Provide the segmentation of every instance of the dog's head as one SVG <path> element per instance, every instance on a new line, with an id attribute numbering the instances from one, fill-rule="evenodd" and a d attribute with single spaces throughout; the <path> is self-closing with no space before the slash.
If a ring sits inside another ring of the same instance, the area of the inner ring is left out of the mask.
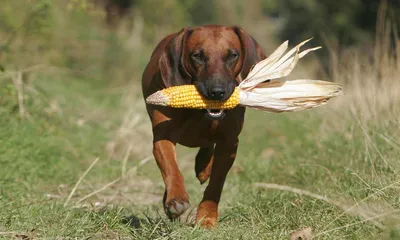
<path id="1" fill-rule="evenodd" d="M 186 84 L 195 84 L 200 93 L 206 98 L 210 100 L 225 100 L 230 97 L 239 82 L 238 77 L 240 73 L 242 78 L 246 77 L 251 67 L 265 57 L 261 48 L 255 40 L 238 26 L 228 27 L 212 25 L 195 28 L 184 28 L 172 38 L 160 60 L 160 68 L 162 77 L 166 86 L 170 86 Z M 213 119 L 218 119 L 224 117 L 224 111 L 208 109 L 205 114 Z"/>

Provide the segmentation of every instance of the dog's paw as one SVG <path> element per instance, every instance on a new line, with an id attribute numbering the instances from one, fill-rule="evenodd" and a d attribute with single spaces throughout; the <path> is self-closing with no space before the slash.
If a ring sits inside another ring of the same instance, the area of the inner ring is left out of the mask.
<path id="1" fill-rule="evenodd" d="M 216 226 L 218 221 L 218 205 L 216 202 L 212 201 L 204 201 L 202 202 L 201 202 L 198 208 L 196 216 L 196 224 L 198 224 L 202 227 L 206 229 L 208 229 L 212 228 Z"/>
<path id="2" fill-rule="evenodd" d="M 184 200 L 181 198 L 175 198 L 169 201 L 168 201 L 164 204 L 164 208 L 165 212 L 170 219 L 175 219 L 179 217 L 181 215 L 188 209 L 190 205 L 188 199 Z"/>
<path id="3" fill-rule="evenodd" d="M 198 219 L 197 218 L 196 223 L 200 225 L 201 227 L 205 229 L 209 229 L 213 228 L 217 226 L 217 218 L 213 217 L 203 217 L 205 218 Z"/>

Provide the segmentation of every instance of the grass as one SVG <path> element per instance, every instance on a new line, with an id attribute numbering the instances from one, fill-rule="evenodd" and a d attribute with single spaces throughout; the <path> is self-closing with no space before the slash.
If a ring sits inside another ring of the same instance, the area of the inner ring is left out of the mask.
<path id="1" fill-rule="evenodd" d="M 121 143 L 121 120 L 123 116 L 124 101 L 119 102 L 121 92 L 103 94 L 105 86 L 92 85 L 80 79 L 51 80 L 41 76 L 32 84 L 35 91 L 25 91 L 25 102 L 30 118 L 20 119 L 17 109 L 16 93 L 9 84 L 1 98 L 8 99 L 6 104 L 2 104 L 0 159 L 1 163 L 0 236 L 6 238 L 27 236 L 34 238 L 81 238 L 187 239 L 287 239 L 290 233 L 310 226 L 319 239 L 397 239 L 400 200 L 398 196 L 398 166 L 396 162 L 399 151 L 395 133 L 396 122 L 391 127 L 372 122 L 370 126 L 342 119 L 329 112 L 334 111 L 341 100 L 333 100 L 331 105 L 316 110 L 285 114 L 271 114 L 254 111 L 248 111 L 235 168 L 230 172 L 223 194 L 220 223 L 217 229 L 208 231 L 182 223 L 172 223 L 166 220 L 161 208 L 162 184 L 155 162 L 151 159 L 139 166 L 140 158 L 133 154 L 124 160 L 127 147 Z M 180 163 L 191 199 L 192 208 L 199 202 L 204 186 L 200 186 L 194 176 L 193 161 L 195 150 L 179 148 Z M 69 202 L 65 205 L 67 199 L 78 180 L 96 158 L 100 159 L 81 181 Z M 133 215 L 143 219 L 141 227 L 135 228 L 124 223 L 123 219 Z M 255 183 L 273 183 L 289 187 L 289 191 L 269 188 L 256 187 Z M 329 201 L 318 199 L 314 196 L 293 193 L 294 187 L 327 197 Z M 115 179 L 115 184 L 80 202 L 79 200 L 100 189 Z M 109 144 L 117 146 L 122 154 L 111 156 Z M 146 116 L 142 115 L 140 122 L 146 128 Z M 136 114 L 144 114 L 141 107 Z M 339 120 L 342 129 L 336 129 Z M 148 148 L 141 155 L 149 154 Z M 122 177 L 124 163 L 126 172 Z"/>
<path id="2" fill-rule="evenodd" d="M 311 226 L 314 239 L 400 239 L 399 155 L 400 149 L 399 112 L 397 106 L 400 100 L 397 81 L 400 77 L 400 67 L 385 38 L 380 39 L 375 48 L 375 61 L 371 63 L 359 49 L 342 55 L 331 54 L 337 64 L 332 66 L 333 78 L 345 85 L 345 96 L 331 100 L 325 107 L 296 113 L 270 114 L 252 110 L 247 111 L 244 129 L 241 135 L 237 160 L 227 179 L 222 198 L 219 227 L 210 231 L 191 225 L 192 216 L 189 212 L 181 222 L 169 222 L 162 211 L 163 182 L 151 152 L 151 139 L 150 126 L 140 94 L 139 75 L 151 48 L 141 39 L 136 39 L 128 52 L 117 39 L 111 39 L 111 47 L 104 46 L 100 35 L 92 29 L 84 34 L 83 42 L 58 40 L 69 44 L 63 51 L 77 44 L 78 51 L 68 51 L 67 69 L 46 66 L 24 76 L 23 89 L 19 93 L 12 81 L 16 74 L 10 70 L 0 75 L 0 238 L 9 239 L 232 239 L 288 239 L 292 233 Z M 194 174 L 194 157 L 197 150 L 178 147 L 179 164 L 184 176 L 193 211 L 201 199 L 205 186 L 200 186 Z M 134 66 L 120 67 L 131 53 Z M 21 105 L 17 97 L 22 95 L 25 112 L 20 113 Z M 72 27 L 65 34 L 74 40 Z M 298 70 L 298 75 L 308 74 L 307 69 Z M 120 80 L 133 75 L 131 83 Z M 78 49 L 88 49 L 88 58 Z M 78 71 L 67 72 L 79 64 Z M 400 57 L 400 47 L 395 45 L 395 50 Z M 103 54 L 98 48 L 106 48 Z M 114 75 L 117 79 L 106 79 Z M 86 59 L 100 59 L 94 62 Z"/>

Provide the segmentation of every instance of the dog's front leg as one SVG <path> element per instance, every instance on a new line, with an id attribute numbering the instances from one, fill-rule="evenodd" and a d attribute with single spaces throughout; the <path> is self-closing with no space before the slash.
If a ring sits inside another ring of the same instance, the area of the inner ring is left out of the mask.
<path id="1" fill-rule="evenodd" d="M 189 206 L 189 198 L 184 185 L 184 180 L 182 175 L 178 167 L 176 158 L 175 147 L 175 143 L 168 140 L 160 140 L 153 143 L 153 153 L 163 178 L 165 186 L 165 191 L 163 201 L 165 211 L 167 215 L 170 219 L 174 219 L 179 217 Z"/>
<path id="2" fill-rule="evenodd" d="M 214 157 L 209 184 L 206 189 L 202 200 L 198 208 L 196 219 L 196 222 L 200 223 L 203 227 L 208 228 L 215 226 L 217 224 L 218 216 L 218 206 L 226 177 L 235 160 L 238 144 L 238 139 L 233 141 L 223 142 L 217 143 L 215 147 Z"/>
<path id="3" fill-rule="evenodd" d="M 156 112 L 153 119 L 158 119 L 158 121 L 153 123 L 153 154 L 160 170 L 165 184 L 165 190 L 163 202 L 165 212 L 171 220 L 177 218 L 189 208 L 189 198 L 184 185 L 184 179 L 178 167 L 176 153 L 176 143 L 171 135 L 174 131 L 173 125 L 171 120 Z"/>

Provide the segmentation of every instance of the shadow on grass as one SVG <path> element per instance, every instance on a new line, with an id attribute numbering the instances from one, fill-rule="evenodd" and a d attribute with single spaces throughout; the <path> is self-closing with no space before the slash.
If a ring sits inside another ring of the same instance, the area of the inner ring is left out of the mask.
<path id="1" fill-rule="evenodd" d="M 136 229 L 140 228 L 143 223 L 146 224 L 146 222 L 152 222 L 153 220 L 149 218 L 146 217 L 146 219 L 144 218 L 139 218 L 139 217 L 135 215 L 130 215 L 132 216 L 127 216 L 122 218 L 121 222 L 124 224 Z"/>
<path id="2" fill-rule="evenodd" d="M 145 214 L 145 218 L 141 218 L 136 215 L 132 215 L 123 217 L 121 223 L 128 227 L 131 233 L 132 237 L 140 239 L 144 237 L 149 239 L 153 239 L 163 237 L 169 236 L 173 231 L 170 220 L 162 217 L 159 213 L 156 217 L 151 217 Z"/>
<path id="3" fill-rule="evenodd" d="M 150 216 L 143 212 L 144 217 L 140 217 L 137 215 L 133 214 L 122 218 L 121 223 L 128 227 L 131 233 L 134 238 L 143 239 L 154 239 L 163 238 L 169 236 L 175 232 L 177 235 L 176 231 L 180 231 L 189 228 L 195 228 L 193 221 L 191 221 L 189 216 L 183 217 L 180 219 L 174 220 L 170 220 L 157 211 L 156 215 Z"/>

